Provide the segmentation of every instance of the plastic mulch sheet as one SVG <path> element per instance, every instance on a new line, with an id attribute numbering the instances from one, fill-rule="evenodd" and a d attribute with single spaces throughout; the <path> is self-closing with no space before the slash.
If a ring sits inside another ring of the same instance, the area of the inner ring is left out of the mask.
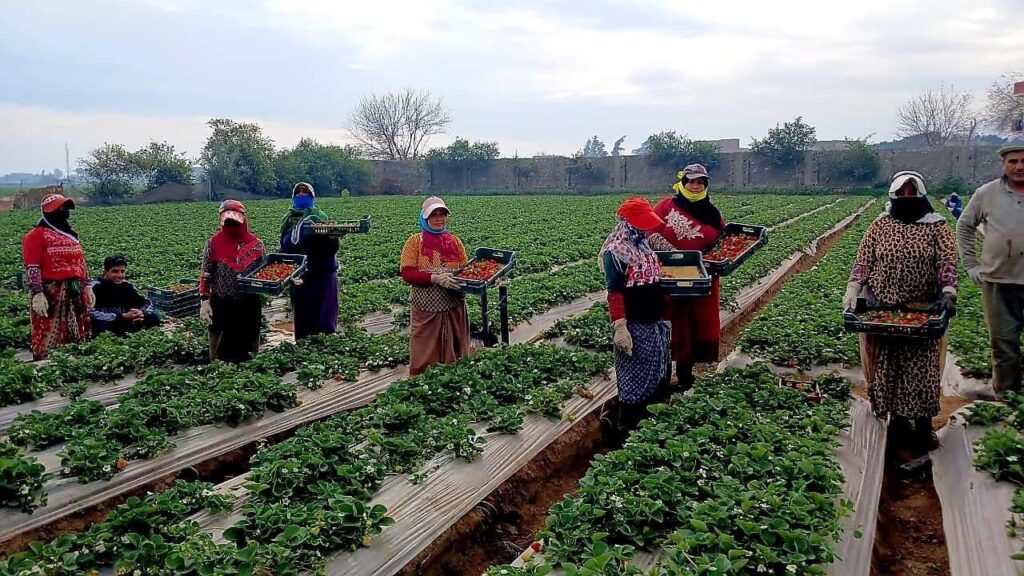
<path id="1" fill-rule="evenodd" d="M 988 427 L 966 426 L 962 414 L 958 413 L 938 434 L 943 447 L 931 453 L 934 483 L 941 503 L 945 538 L 947 543 L 952 576 L 1017 576 L 1024 571 L 1024 562 L 1012 560 L 1011 555 L 1024 548 L 1024 544 L 1008 535 L 1006 525 L 1011 517 L 1010 509 L 1014 491 L 1013 485 L 1005 482 L 997 482 L 988 473 L 974 469 L 974 444 L 986 431 Z"/>

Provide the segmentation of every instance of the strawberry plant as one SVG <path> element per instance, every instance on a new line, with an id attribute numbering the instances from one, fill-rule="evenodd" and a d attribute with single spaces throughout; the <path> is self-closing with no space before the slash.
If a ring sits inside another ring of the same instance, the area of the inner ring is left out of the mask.
<path id="1" fill-rule="evenodd" d="M 25 512 L 30 512 L 35 508 L 46 504 L 47 499 L 45 494 L 40 491 L 45 482 L 49 479 L 50 475 L 45 472 L 45 467 L 34 459 L 26 457 L 20 453 L 17 447 L 0 439 L 0 507 L 8 507 L 17 508 Z"/>

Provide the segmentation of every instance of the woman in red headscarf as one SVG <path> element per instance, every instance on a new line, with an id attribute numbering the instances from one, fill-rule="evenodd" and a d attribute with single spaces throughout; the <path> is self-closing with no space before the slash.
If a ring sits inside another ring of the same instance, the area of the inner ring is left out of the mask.
<path id="1" fill-rule="evenodd" d="M 58 193 L 45 195 L 41 203 L 42 217 L 39 222 L 23 239 L 22 245 L 24 265 L 31 295 L 31 350 L 35 360 L 43 360 L 53 348 L 71 342 L 78 342 L 87 339 L 90 333 L 90 319 L 88 311 L 95 302 L 89 283 L 89 276 L 82 247 L 77 233 L 69 224 L 70 210 L 76 208 L 73 201 Z"/>
<path id="2" fill-rule="evenodd" d="M 410 236 L 403 248 L 400 260 L 400 272 L 404 281 L 410 285 L 410 375 L 420 374 L 433 364 L 454 362 L 469 352 L 470 336 L 465 298 L 460 286 L 453 278 L 452 272 L 467 263 L 466 251 L 460 239 L 446 230 L 450 211 L 440 197 L 429 197 L 424 201 L 419 218 L 419 232 Z"/>
<path id="3" fill-rule="evenodd" d="M 645 233 L 660 229 L 664 222 L 655 213 L 646 199 L 637 197 L 626 200 L 617 211 L 619 222 L 606 239 L 599 254 L 599 265 L 606 278 L 610 318 L 612 322 L 615 371 L 620 407 L 620 428 L 631 429 L 646 413 L 646 406 L 660 399 L 667 391 L 667 375 L 671 360 L 669 347 L 670 327 L 663 319 L 665 301 L 659 284 L 661 268 L 658 258 L 648 243 Z"/>
<path id="4" fill-rule="evenodd" d="M 712 246 L 724 231 L 725 222 L 719 211 L 711 202 L 708 196 L 709 177 L 706 168 L 699 164 L 690 164 L 677 173 L 678 182 L 673 186 L 674 194 L 659 201 L 654 210 L 666 222 L 659 231 L 651 236 L 650 243 L 657 250 L 704 250 Z M 668 298 L 665 317 L 672 322 L 672 352 L 679 384 L 684 390 L 692 387 L 694 363 L 713 363 L 718 361 L 720 332 L 720 280 L 714 276 L 711 295 L 698 298 Z"/>
<path id="5" fill-rule="evenodd" d="M 252 272 L 262 264 L 264 253 L 264 246 L 261 240 L 249 231 L 244 204 L 235 200 L 226 200 L 220 206 L 221 229 L 209 239 L 203 253 L 200 278 L 201 318 L 209 327 L 211 360 L 238 362 L 252 358 L 258 352 L 260 332 L 262 324 L 262 303 L 259 295 L 239 292 L 236 283 L 238 277 Z"/>

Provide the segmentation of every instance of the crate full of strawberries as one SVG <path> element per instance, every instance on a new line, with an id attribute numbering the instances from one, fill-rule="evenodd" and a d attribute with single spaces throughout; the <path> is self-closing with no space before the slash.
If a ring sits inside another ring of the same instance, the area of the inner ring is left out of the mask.
<path id="1" fill-rule="evenodd" d="M 721 237 L 708 249 L 703 252 L 703 262 L 709 273 L 718 276 L 727 276 L 754 253 L 767 243 L 767 229 L 763 226 L 730 223 L 726 225 Z"/>
<path id="2" fill-rule="evenodd" d="M 514 268 L 515 258 L 515 251 L 486 248 L 478 248 L 475 252 L 473 259 L 454 273 L 455 279 L 462 287 L 464 292 L 477 294 L 494 285 L 498 279 L 507 275 Z"/>
<path id="3" fill-rule="evenodd" d="M 240 276 L 237 281 L 237 287 L 242 292 L 275 296 L 282 294 L 284 290 L 306 271 L 306 256 L 302 255 L 273 253 L 266 256 L 261 266 L 248 275 Z"/>
<path id="4" fill-rule="evenodd" d="M 939 339 L 944 335 L 948 327 L 949 319 L 946 309 L 939 304 L 925 303 L 909 303 L 893 306 L 869 306 L 862 297 L 858 301 L 855 309 L 844 311 L 844 327 L 847 331 L 887 336 L 896 336 L 931 339 Z"/>

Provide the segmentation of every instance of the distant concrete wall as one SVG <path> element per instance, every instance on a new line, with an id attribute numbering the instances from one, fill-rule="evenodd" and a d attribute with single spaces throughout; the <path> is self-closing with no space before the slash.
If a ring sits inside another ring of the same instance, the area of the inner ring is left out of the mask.
<path id="1" fill-rule="evenodd" d="M 499 159 L 478 170 L 464 170 L 458 167 L 430 168 L 416 161 L 377 161 L 372 185 L 377 192 L 395 194 L 488 191 L 528 192 L 547 190 L 577 190 L 582 191 L 620 188 L 657 191 L 669 188 L 679 167 L 653 164 L 643 155 L 587 159 L 592 169 L 573 172 L 571 159 L 560 157 Z M 709 171 L 714 185 L 718 189 L 772 188 L 806 187 L 811 188 L 845 189 L 884 181 L 899 170 L 915 170 L 921 172 L 928 182 L 937 182 L 947 177 L 960 177 L 971 187 L 996 178 L 1002 174 L 995 147 L 949 148 L 924 151 L 900 150 L 880 150 L 881 170 L 874 182 L 860 182 L 832 179 L 831 168 L 841 151 L 807 151 L 799 166 L 784 169 L 761 160 L 746 152 L 718 154 L 719 165 Z"/>

